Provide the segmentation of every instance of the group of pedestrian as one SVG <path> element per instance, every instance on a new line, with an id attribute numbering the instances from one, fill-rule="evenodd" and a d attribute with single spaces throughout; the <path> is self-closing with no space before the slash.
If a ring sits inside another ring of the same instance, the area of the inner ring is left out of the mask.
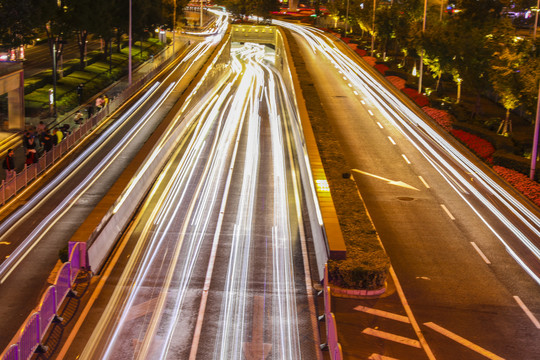
<path id="1" fill-rule="evenodd" d="M 50 130 L 46 126 L 41 120 L 34 131 L 26 130 L 22 140 L 26 156 L 25 164 L 30 165 L 38 162 L 40 153 L 45 153 L 52 150 L 53 146 L 59 143 L 70 133 L 69 129 L 70 127 L 68 123 Z M 9 149 L 3 163 L 3 167 L 6 172 L 6 180 L 12 179 L 16 174 L 15 162 L 13 149 Z"/>

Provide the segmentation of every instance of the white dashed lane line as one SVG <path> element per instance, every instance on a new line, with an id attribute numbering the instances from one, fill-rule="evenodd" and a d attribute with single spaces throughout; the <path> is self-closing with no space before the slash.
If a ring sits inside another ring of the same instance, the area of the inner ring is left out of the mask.
<path id="1" fill-rule="evenodd" d="M 526 314 L 533 323 L 537 329 L 540 329 L 540 322 L 528 308 L 518 296 L 513 296 L 513 297 L 518 304 Z"/>
<path id="2" fill-rule="evenodd" d="M 429 189 L 430 187 L 428 183 L 424 180 L 422 176 L 418 176 L 420 180 L 424 185 L 425 187 Z"/>
<path id="3" fill-rule="evenodd" d="M 490 260 L 489 260 L 477 245 L 475 242 L 471 242 L 471 244 L 482 258 L 485 262 L 487 265 L 491 264 Z"/>
<path id="4" fill-rule="evenodd" d="M 388 136 L 389 141 L 394 145 L 396 145 L 396 143 L 393 139 L 392 137 Z"/>
<path id="5" fill-rule="evenodd" d="M 455 218 L 452 214 L 447 208 L 444 204 L 439 205 L 441 206 L 443 210 L 444 210 L 451 220 L 455 220 Z"/>
<path id="6" fill-rule="evenodd" d="M 406 163 L 410 165 L 411 163 L 407 157 L 405 156 L 407 155 L 402 154 L 403 159 L 407 162 Z"/>

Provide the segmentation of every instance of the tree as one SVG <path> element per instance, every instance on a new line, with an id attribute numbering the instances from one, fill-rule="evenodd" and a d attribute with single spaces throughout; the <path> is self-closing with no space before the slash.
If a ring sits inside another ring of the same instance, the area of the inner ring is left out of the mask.
<path id="1" fill-rule="evenodd" d="M 512 50 L 508 48 L 504 48 L 501 52 L 496 52 L 490 62 L 491 66 L 490 71 L 490 80 L 493 88 L 500 98 L 500 102 L 506 108 L 506 114 L 505 118 L 501 123 L 497 132 L 505 135 L 512 132 L 512 124 L 509 116 L 511 110 L 515 109 L 519 104 L 520 100 L 521 84 L 518 74 L 523 61 L 523 54 Z"/>
<path id="2" fill-rule="evenodd" d="M 38 24 L 44 24 L 42 16 L 42 8 L 40 0 L 0 0 L 0 42 L 11 47 L 16 47 L 30 43 L 36 38 Z"/>

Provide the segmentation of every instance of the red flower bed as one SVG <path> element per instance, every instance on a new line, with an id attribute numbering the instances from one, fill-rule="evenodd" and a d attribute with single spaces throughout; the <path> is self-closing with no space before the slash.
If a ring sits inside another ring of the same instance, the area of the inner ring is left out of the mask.
<path id="1" fill-rule="evenodd" d="M 382 74 L 384 75 L 387 70 L 389 70 L 389 67 L 383 64 L 377 64 L 373 67 Z"/>
<path id="2" fill-rule="evenodd" d="M 361 56 L 365 56 L 367 55 L 367 51 L 366 50 L 357 48 L 356 50 L 355 48 L 355 52 Z"/>
<path id="3" fill-rule="evenodd" d="M 540 185 L 539 183 L 529 179 L 527 176 L 514 170 L 509 169 L 496 165 L 492 167 L 499 175 L 523 194 L 530 199 L 536 204 L 540 207 Z"/>
<path id="4" fill-rule="evenodd" d="M 450 132 L 452 129 L 453 118 L 447 111 L 438 109 L 432 108 L 428 106 L 425 106 L 422 108 L 425 113 L 433 119 L 441 126 L 447 131 Z"/>
<path id="5" fill-rule="evenodd" d="M 419 107 L 423 107 L 429 105 L 429 100 L 422 94 L 418 93 L 415 89 L 407 88 L 403 88 L 402 91 L 414 101 Z"/>
<path id="6" fill-rule="evenodd" d="M 343 41 L 348 44 L 350 42 L 351 38 L 345 37 L 343 37 L 342 40 Z"/>
<path id="7" fill-rule="evenodd" d="M 359 44 L 352 43 L 348 43 L 348 45 L 352 50 L 356 50 L 358 45 Z"/>
<path id="8" fill-rule="evenodd" d="M 374 66 L 376 63 L 376 58 L 374 57 L 368 56 L 364 56 L 363 58 L 369 65 Z"/>
<path id="9" fill-rule="evenodd" d="M 392 83 L 397 89 L 401 90 L 405 88 L 406 80 L 402 79 L 401 77 L 395 76 L 386 76 L 386 79 Z"/>
<path id="10" fill-rule="evenodd" d="M 475 135 L 466 132 L 462 130 L 452 129 L 451 133 L 479 156 L 489 163 L 493 162 L 492 156 L 495 150 L 491 143 Z"/>

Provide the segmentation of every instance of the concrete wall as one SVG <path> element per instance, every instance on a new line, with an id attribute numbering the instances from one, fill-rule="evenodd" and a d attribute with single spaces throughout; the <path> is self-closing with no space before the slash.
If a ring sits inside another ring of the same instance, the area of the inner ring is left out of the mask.
<path id="1" fill-rule="evenodd" d="M 24 74 L 21 65 L 2 64 L 1 66 L 6 68 L 0 72 L 0 94 L 8 93 L 8 129 L 24 129 L 25 125 L 24 112 Z"/>

